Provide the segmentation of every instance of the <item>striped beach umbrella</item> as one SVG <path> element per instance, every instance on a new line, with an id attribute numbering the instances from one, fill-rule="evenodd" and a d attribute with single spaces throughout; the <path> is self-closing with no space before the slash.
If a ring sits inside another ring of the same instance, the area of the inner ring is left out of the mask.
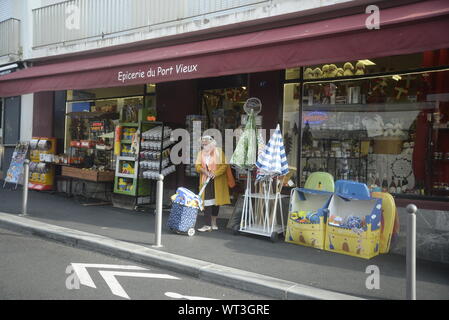
<path id="1" fill-rule="evenodd" d="M 283 141 L 283 139 L 279 123 L 274 133 L 270 139 L 263 152 L 259 155 L 257 160 L 256 165 L 259 169 L 258 178 L 261 178 L 265 176 L 284 176 L 289 172 L 287 158 Z"/>

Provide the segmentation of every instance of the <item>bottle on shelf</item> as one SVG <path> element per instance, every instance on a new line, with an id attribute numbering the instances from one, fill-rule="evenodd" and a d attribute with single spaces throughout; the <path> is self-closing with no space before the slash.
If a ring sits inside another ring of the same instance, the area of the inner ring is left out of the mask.
<path id="1" fill-rule="evenodd" d="M 393 175 L 389 186 L 389 193 L 396 193 L 397 189 L 396 190 L 396 185 L 394 181 L 394 177 Z"/>
<path id="2" fill-rule="evenodd" d="M 377 187 L 375 179 L 373 175 L 374 174 L 369 174 L 367 184 L 371 192 L 375 192 L 374 191 Z"/>
<path id="3" fill-rule="evenodd" d="M 303 181 L 305 182 L 307 180 L 309 168 L 308 170 L 308 164 L 306 164 L 303 169 L 302 176 Z"/>
<path id="4" fill-rule="evenodd" d="M 388 184 L 387 177 L 385 174 L 382 181 L 382 192 L 388 192 Z"/>
<path id="5" fill-rule="evenodd" d="M 376 172 L 375 181 L 376 188 L 380 188 L 381 186 L 381 182 L 380 180 L 378 172 L 377 174 Z"/>
<path id="6" fill-rule="evenodd" d="M 408 188 L 408 181 L 406 177 L 405 176 L 402 182 L 402 193 L 406 193 Z"/>
<path id="7" fill-rule="evenodd" d="M 335 180 L 343 179 L 342 178 L 342 172 L 341 168 L 336 169 L 338 168 L 334 169 L 336 170 L 335 173 L 336 178 Z"/>
<path id="8" fill-rule="evenodd" d="M 402 193 L 402 183 L 400 179 L 399 178 L 396 186 L 396 193 L 398 194 Z"/>

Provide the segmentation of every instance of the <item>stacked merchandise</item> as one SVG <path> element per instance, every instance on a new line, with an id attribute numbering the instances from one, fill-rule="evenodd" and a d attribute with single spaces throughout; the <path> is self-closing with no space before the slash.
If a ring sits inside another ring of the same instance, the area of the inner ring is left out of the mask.
<path id="1" fill-rule="evenodd" d="M 189 163 L 185 167 L 185 172 L 186 176 L 197 177 L 198 175 L 195 168 L 195 163 L 197 155 L 199 151 L 194 149 L 195 146 L 200 147 L 199 141 L 202 133 L 206 130 L 207 124 L 206 116 L 198 115 L 187 115 L 186 118 L 186 129 L 189 133 L 190 139 L 190 150 Z M 196 138 L 198 141 L 195 141 Z"/>
<path id="2" fill-rule="evenodd" d="M 53 189 L 55 172 L 54 166 L 52 165 L 56 151 L 56 138 L 41 138 L 35 137 L 30 142 L 30 161 L 31 159 L 30 168 L 30 173 L 29 188 L 40 191 Z"/>
<path id="3" fill-rule="evenodd" d="M 142 133 L 142 139 L 139 165 L 142 170 L 142 175 L 144 179 L 157 180 L 160 174 L 166 176 L 176 171 L 176 167 L 170 163 L 170 147 L 173 143 L 171 136 L 172 131 L 171 128 L 164 126 L 157 126 Z"/>

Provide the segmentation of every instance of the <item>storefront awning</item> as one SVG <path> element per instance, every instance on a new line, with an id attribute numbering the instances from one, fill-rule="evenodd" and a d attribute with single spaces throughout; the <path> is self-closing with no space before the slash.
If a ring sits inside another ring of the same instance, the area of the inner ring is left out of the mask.
<path id="1" fill-rule="evenodd" d="M 220 76 L 234 74 L 261 72 L 315 64 L 373 58 L 392 55 L 415 53 L 449 47 L 449 8 L 447 0 L 432 0 L 409 5 L 380 10 L 380 29 L 369 30 L 366 26 L 367 14 L 362 14 L 244 34 L 171 46 L 110 55 L 105 55 L 31 67 L 0 78 L 0 96 L 6 97 L 36 92 L 121 86 Z"/>

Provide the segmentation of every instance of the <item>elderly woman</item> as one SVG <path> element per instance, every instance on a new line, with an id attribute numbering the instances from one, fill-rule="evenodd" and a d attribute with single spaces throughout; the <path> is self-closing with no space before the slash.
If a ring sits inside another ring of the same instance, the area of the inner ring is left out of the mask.
<path id="1" fill-rule="evenodd" d="M 201 232 L 209 232 L 213 230 L 218 230 L 217 221 L 219 210 L 219 206 L 223 205 L 230 204 L 230 198 L 227 174 L 228 164 L 226 163 L 224 151 L 217 147 L 216 142 L 211 136 L 204 136 L 201 141 L 202 150 L 198 154 L 196 162 L 196 169 L 200 174 L 200 190 L 208 178 L 211 178 L 202 195 L 204 203 L 206 223 L 202 228 L 197 230 Z"/>

